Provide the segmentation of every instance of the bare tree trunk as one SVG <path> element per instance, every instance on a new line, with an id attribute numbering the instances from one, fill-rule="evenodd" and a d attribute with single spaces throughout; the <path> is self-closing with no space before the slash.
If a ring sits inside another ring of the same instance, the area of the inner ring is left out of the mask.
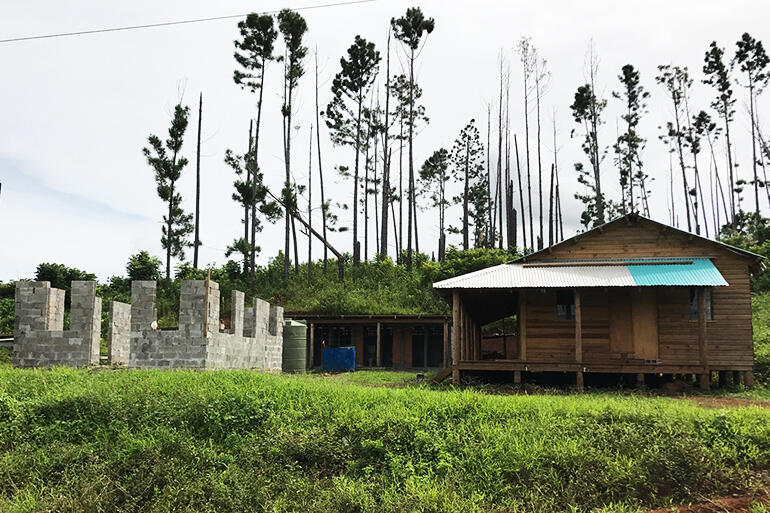
<path id="1" fill-rule="evenodd" d="M 361 127 L 362 105 L 363 99 L 359 93 L 357 100 L 358 104 L 358 108 L 356 125 L 355 148 L 354 186 L 353 203 L 353 265 L 358 268 L 360 261 L 360 245 L 358 237 L 358 210 L 359 166 Z"/>
<path id="2" fill-rule="evenodd" d="M 538 173 L 539 197 L 539 237 L 538 250 L 543 248 L 544 233 L 543 212 L 543 193 L 542 172 L 541 149 L 541 124 L 540 107 L 541 101 L 540 70 L 536 61 L 535 83 L 536 89 L 536 115 L 537 133 L 536 137 L 537 145 Z"/>
<path id="3" fill-rule="evenodd" d="M 253 145 L 255 141 L 253 137 L 253 121 L 250 119 L 248 144 L 245 162 L 245 174 L 246 184 L 250 183 L 252 179 L 250 167 L 251 159 L 255 157 L 251 154 Z M 249 243 L 250 231 L 250 221 L 252 206 L 248 202 L 246 197 L 244 197 L 244 240 Z M 244 272 L 250 272 L 251 268 L 250 258 L 251 252 L 249 248 L 249 253 L 244 256 Z"/>
<path id="4" fill-rule="evenodd" d="M 319 107 L 318 90 L 319 92 L 318 77 L 318 54 L 316 47 L 315 56 L 315 114 L 317 130 L 316 131 L 316 141 L 318 161 L 321 202 L 322 208 L 322 230 L 323 238 L 326 239 L 327 235 L 327 223 L 324 190 L 320 138 Z M 328 247 L 324 244 L 323 269 L 323 274 L 326 275 L 327 269 L 328 251 Z"/>
<path id="5" fill-rule="evenodd" d="M 202 117 L 202 93 L 201 91 L 199 101 L 199 112 L 197 138 L 196 161 L 196 182 L 195 217 L 194 247 L 193 266 L 194 269 L 198 269 L 199 250 L 200 242 L 199 234 L 200 204 L 200 161 L 201 139 Z"/>
<path id="6" fill-rule="evenodd" d="M 263 102 L 264 79 L 264 75 L 266 63 L 266 58 L 263 57 L 260 78 L 259 94 L 257 108 L 257 117 L 255 126 L 254 147 L 253 159 L 256 168 L 258 168 L 258 154 L 261 123 L 262 106 Z M 252 278 L 256 277 L 256 268 L 255 264 L 256 258 L 256 208 L 251 208 L 251 237 L 250 242 L 251 246 L 250 261 L 250 265 Z M 252 183 L 252 197 L 256 199 L 257 193 L 257 184 L 255 179 Z M 246 240 L 250 240 L 247 234 Z"/>
<path id="7" fill-rule="evenodd" d="M 510 67 L 506 75 L 505 86 L 505 224 L 506 230 L 505 235 L 508 240 L 507 248 L 512 249 L 516 247 L 515 226 L 513 218 L 513 190 L 511 186 L 511 98 Z"/>
<path id="8" fill-rule="evenodd" d="M 487 110 L 488 115 L 487 132 L 486 158 L 487 182 L 488 210 L 488 232 L 486 238 L 488 247 L 494 247 L 495 231 L 493 220 L 493 215 L 491 187 L 490 151 L 491 135 L 491 104 L 487 103 Z"/>
<path id="9" fill-rule="evenodd" d="M 552 164 L 550 177 L 549 196 L 548 219 L 548 245 L 549 247 L 553 245 L 553 211 L 554 177 L 554 164 Z"/>
<path id="10" fill-rule="evenodd" d="M 498 151 L 497 174 L 497 188 L 498 204 L 499 228 L 500 237 L 498 241 L 499 247 L 501 250 L 504 244 L 503 237 L 504 224 L 503 219 L 503 211 L 504 207 L 502 189 L 503 180 L 502 176 L 503 172 L 503 166 L 502 162 L 503 156 L 503 90 L 504 84 L 503 61 L 503 55 L 501 50 L 499 59 L 500 71 L 500 85 L 498 103 Z"/>
<path id="11" fill-rule="evenodd" d="M 337 258 L 338 270 L 338 277 L 340 282 L 344 282 L 344 264 L 343 255 L 331 245 L 326 238 L 321 235 L 304 220 L 302 218 L 296 210 L 288 208 L 290 207 L 268 189 L 266 191 L 275 201 L 287 211 L 289 211 L 292 218 L 298 220 L 307 230 L 324 244 L 333 254 Z"/>
<path id="12" fill-rule="evenodd" d="M 311 123 L 309 140 L 308 169 L 308 224 L 311 229 L 312 227 L 312 160 L 313 156 L 312 152 L 313 140 L 313 124 Z M 311 234 L 308 230 L 308 248 L 307 271 L 308 283 L 312 283 L 312 239 Z"/>
<path id="13" fill-rule="evenodd" d="M 754 120 L 755 118 L 755 97 L 753 80 L 751 74 L 749 74 L 749 98 L 751 125 L 752 147 L 752 167 L 754 180 L 753 180 L 755 199 L 755 212 L 758 219 L 760 215 L 759 198 L 758 186 L 759 188 L 759 182 L 757 168 L 757 160 L 755 126 Z"/>
<path id="14" fill-rule="evenodd" d="M 398 238 L 400 242 L 399 248 L 399 252 L 397 260 L 400 264 L 401 260 L 401 252 L 403 249 L 403 197 L 404 199 L 403 190 L 403 120 L 400 118 L 399 159 L 399 219 Z"/>
<path id="15" fill-rule="evenodd" d="M 730 135 L 729 110 L 729 106 L 726 102 L 726 98 L 723 102 L 724 115 L 723 117 L 725 124 L 725 132 L 727 148 L 728 172 L 730 191 L 730 201 L 731 215 L 730 222 L 735 227 L 736 219 L 735 179 L 734 174 L 734 167 L 732 155 L 732 147 Z"/>
<path id="16" fill-rule="evenodd" d="M 409 78 L 410 82 L 409 97 L 409 115 L 408 138 L 408 181 L 409 193 L 408 216 L 407 270 L 412 270 L 412 236 L 413 216 L 415 204 L 414 199 L 414 172 L 413 149 L 414 108 L 414 59 L 415 61 L 414 49 L 412 49 L 410 56 L 410 74 Z"/>
<path id="17" fill-rule="evenodd" d="M 526 253 L 527 245 L 526 217 L 525 213 L 522 180 L 521 166 L 520 165 L 517 137 L 514 133 L 514 145 L 516 157 L 517 173 L 519 191 L 520 205 L 522 214 L 521 218 L 522 226 L 522 237 L 523 237 L 522 254 Z"/>
<path id="18" fill-rule="evenodd" d="M 466 152 L 464 165 L 463 204 L 463 250 L 469 250 L 469 244 L 469 168 L 470 142 L 466 139 Z"/>
<path id="19" fill-rule="evenodd" d="M 364 251 L 363 260 L 368 261 L 368 244 L 369 222 L 368 202 L 369 190 L 370 147 L 372 121 L 371 116 L 372 106 L 370 102 L 370 112 L 366 132 L 364 175 L 364 189 L 363 193 L 364 213 Z"/>
<path id="20" fill-rule="evenodd" d="M 383 142 L 382 207 L 382 219 L 380 239 L 380 258 L 384 260 L 388 255 L 388 222 L 389 206 L 391 202 L 390 187 L 390 164 L 389 141 L 389 115 L 390 93 L 389 80 L 390 82 L 390 43 L 391 31 L 388 29 L 388 34 L 386 56 L 386 76 L 385 87 L 386 91 L 385 108 L 385 118 Z"/>
<path id="21" fill-rule="evenodd" d="M 378 147 L 378 138 L 375 132 L 374 139 L 374 149 L 373 158 L 374 162 L 373 173 L 374 212 L 375 221 L 374 225 L 375 239 L 375 261 L 380 253 L 380 236 L 378 194 Z M 375 126 L 378 126 L 379 120 L 379 114 L 376 114 L 376 122 Z M 380 108 L 379 99 L 378 99 L 376 111 L 378 113 Z"/>
<path id="22" fill-rule="evenodd" d="M 285 230 L 284 253 L 283 278 L 287 282 L 289 278 L 290 262 L 290 221 L 291 221 L 289 204 L 285 205 Z M 289 154 L 287 147 L 290 126 L 287 122 L 287 118 L 285 114 L 282 117 L 282 126 L 284 150 L 285 178 L 284 189 L 287 194 L 287 200 L 290 192 L 291 181 L 290 180 L 290 166 L 288 162 Z M 287 85 L 286 78 L 284 78 L 284 102 L 287 102 Z M 285 65 L 284 72 L 284 77 L 286 77 L 286 66 L 288 66 L 288 59 L 284 58 Z"/>

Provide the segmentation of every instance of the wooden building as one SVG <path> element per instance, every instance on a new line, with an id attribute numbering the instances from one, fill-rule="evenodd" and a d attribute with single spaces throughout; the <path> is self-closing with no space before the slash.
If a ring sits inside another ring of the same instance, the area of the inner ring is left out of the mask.
<path id="1" fill-rule="evenodd" d="M 582 389 L 584 373 L 634 374 L 641 383 L 646 374 L 695 374 L 702 387 L 708 387 L 712 372 L 719 372 L 720 382 L 732 370 L 734 378 L 743 378 L 745 385 L 752 385 L 753 351 L 750 274 L 762 264 L 762 256 L 677 229 L 632 213 L 548 248 L 504 264 L 434 283 L 435 289 L 452 305 L 453 336 L 451 375 L 457 384 L 465 371 L 497 371 L 511 373 L 514 382 L 520 382 L 523 372 L 573 372 L 578 389 Z M 482 359 L 481 326 L 507 316 L 516 316 L 518 328 L 514 342 L 506 345 L 503 358 Z"/>
<path id="2" fill-rule="evenodd" d="M 305 320 L 308 327 L 308 368 L 321 367 L 321 347 L 356 347 L 356 367 L 411 368 L 447 367 L 450 363 L 449 337 L 450 317 L 441 315 L 336 315 L 296 313 L 285 313 L 286 317 Z"/>

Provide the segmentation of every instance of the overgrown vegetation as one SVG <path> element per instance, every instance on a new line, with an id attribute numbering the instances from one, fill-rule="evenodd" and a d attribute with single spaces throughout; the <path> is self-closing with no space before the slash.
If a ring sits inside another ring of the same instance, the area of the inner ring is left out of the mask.
<path id="1" fill-rule="evenodd" d="M 447 250 L 445 260 L 441 262 L 430 261 L 425 254 L 415 255 L 412 272 L 388 259 L 380 261 L 365 261 L 358 267 L 353 266 L 348 259 L 345 263 L 345 282 L 339 282 L 335 273 L 336 261 L 330 261 L 329 274 L 324 274 L 322 261 L 311 263 L 314 279 L 309 285 L 305 278 L 307 274 L 307 263 L 300 266 L 301 271 L 287 282 L 283 278 L 283 257 L 281 253 L 266 266 L 257 266 L 254 278 L 236 262 L 231 260 L 223 266 L 196 270 L 187 263 L 177 267 L 174 278 L 169 280 L 162 279 L 161 262 L 144 251 L 131 256 L 126 267 L 127 276 L 114 276 L 98 287 L 98 295 L 103 299 L 103 326 L 106 326 L 108 303 L 112 300 L 130 302 L 132 279 L 158 279 L 157 303 L 160 327 L 173 327 L 177 324 L 179 293 L 182 279 L 205 279 L 210 273 L 211 279 L 219 283 L 223 307 L 223 314 L 228 315 L 231 290 L 245 291 L 248 302 L 255 296 L 282 306 L 288 311 L 337 314 L 448 314 L 448 305 L 433 291 L 432 284 L 436 281 L 508 261 L 515 257 L 517 253 L 496 249 L 476 249 L 464 251 L 451 247 Z M 95 279 L 94 275 L 58 264 L 42 263 L 38 267 L 35 279 L 51 281 L 53 287 L 69 290 L 72 280 Z M 14 283 L 0 284 L 0 332 L 12 332 Z"/>
<path id="2" fill-rule="evenodd" d="M 599 395 L 567 396 L 489 396 L 472 390 L 445 392 L 415 386 L 399 389 L 363 387 L 307 377 L 272 376 L 244 371 L 190 372 L 51 370 L 22 370 L 0 367 L 0 511 L 250 511 L 482 511 L 501 510 L 552 511 L 629 510 L 748 489 L 757 484 L 755 471 L 770 465 L 770 424 L 767 411 L 759 408 L 703 409 L 681 400 Z"/>

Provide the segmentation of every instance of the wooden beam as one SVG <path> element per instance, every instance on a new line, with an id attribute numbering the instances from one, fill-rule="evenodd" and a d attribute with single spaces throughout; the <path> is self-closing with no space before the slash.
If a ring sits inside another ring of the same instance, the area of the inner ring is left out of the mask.
<path id="1" fill-rule="evenodd" d="M 309 364 L 307 368 L 312 369 L 314 365 L 314 323 L 311 322 L 309 325 Z"/>
<path id="2" fill-rule="evenodd" d="M 430 333 L 428 329 L 424 330 L 423 343 L 423 366 L 427 368 L 428 366 L 428 353 L 429 339 Z"/>
<path id="3" fill-rule="evenodd" d="M 519 330 L 519 359 L 525 363 L 527 360 L 527 319 L 526 310 L 527 312 L 526 303 L 526 291 L 522 288 L 519 292 L 519 312 L 518 316 Z"/>
<path id="4" fill-rule="evenodd" d="M 697 289 L 698 296 L 697 300 L 698 304 L 698 341 L 700 362 L 706 369 L 708 372 L 708 361 L 707 346 L 708 342 L 707 333 L 705 288 L 701 287 Z"/>
<path id="5" fill-rule="evenodd" d="M 453 384 L 458 385 L 460 381 L 460 372 L 457 366 L 460 360 L 460 348 L 459 344 L 460 324 L 459 305 L 460 302 L 459 291 L 453 291 L 452 314 L 453 325 L 452 326 L 452 380 Z"/>
<path id="6" fill-rule="evenodd" d="M 582 316 L 581 295 L 579 289 L 574 289 L 575 326 L 575 360 L 577 363 L 581 363 L 583 358 L 582 335 Z"/>
<path id="7" fill-rule="evenodd" d="M 449 325 L 446 321 L 443 326 L 443 352 L 442 365 L 445 369 L 451 365 L 451 361 L 449 337 Z"/>
<path id="8" fill-rule="evenodd" d="M 381 346 L 381 323 L 377 321 L 376 328 L 376 367 L 382 367 Z"/>

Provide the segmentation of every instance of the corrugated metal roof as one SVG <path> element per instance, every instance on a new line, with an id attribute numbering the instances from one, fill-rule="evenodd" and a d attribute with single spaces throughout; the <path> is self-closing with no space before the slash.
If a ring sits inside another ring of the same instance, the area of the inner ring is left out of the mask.
<path id="1" fill-rule="evenodd" d="M 582 237 L 589 233 L 599 230 L 600 231 L 613 224 L 619 223 L 623 220 L 634 222 L 639 218 L 657 225 L 662 228 L 683 234 L 691 238 L 695 238 L 724 248 L 735 253 L 765 261 L 765 257 L 756 253 L 716 240 L 712 239 L 676 228 L 644 216 L 635 211 L 615 218 L 599 226 L 596 226 L 586 231 L 564 240 L 553 245 L 516 258 L 511 262 L 525 261 L 533 256 L 542 254 L 555 248 L 564 245 L 577 237 Z"/>
<path id="2" fill-rule="evenodd" d="M 724 286 L 728 284 L 710 260 L 705 258 L 684 259 L 680 258 L 656 259 L 614 259 L 524 263 L 518 262 L 498 265 L 435 283 L 433 288 L 442 289 L 462 288 L 467 289 L 549 288 L 594 287 L 673 286 Z"/>
<path id="3" fill-rule="evenodd" d="M 627 266 L 637 286 L 727 286 L 728 284 L 710 260 L 705 258 L 693 258 L 689 264 L 661 264 L 655 265 L 637 264 Z"/>

